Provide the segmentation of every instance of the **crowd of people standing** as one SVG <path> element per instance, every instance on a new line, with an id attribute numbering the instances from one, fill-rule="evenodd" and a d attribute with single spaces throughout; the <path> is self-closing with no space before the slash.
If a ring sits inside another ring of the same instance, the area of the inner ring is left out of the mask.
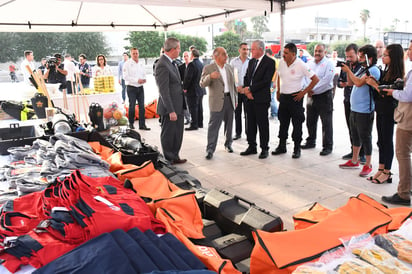
<path id="1" fill-rule="evenodd" d="M 159 93 L 157 111 L 160 116 L 161 130 L 161 145 L 164 156 L 173 164 L 184 163 L 188 160 L 179 157 L 185 131 L 193 131 L 203 128 L 203 96 L 208 95 L 209 119 L 207 126 L 206 159 L 211 160 L 216 150 L 220 127 L 224 122 L 224 149 L 233 154 L 232 142 L 241 139 L 243 126 L 248 146 L 240 155 L 245 156 L 257 154 L 260 146 L 259 160 L 269 156 L 270 124 L 268 119 L 278 116 L 278 146 L 270 153 L 275 156 L 287 153 L 287 142 L 290 124 L 292 123 L 293 159 L 301 158 L 301 150 L 316 148 L 318 119 L 322 125 L 322 149 L 318 155 L 327 156 L 333 152 L 333 102 L 336 84 L 344 91 L 344 107 L 349 136 L 348 143 L 351 151 L 341 157 L 346 161 L 338 166 L 343 169 L 362 168 L 359 175 L 376 184 L 392 183 L 392 164 L 395 153 L 399 164 L 400 182 L 397 194 L 381 198 L 387 203 L 410 205 L 411 172 L 410 155 L 412 148 L 412 128 L 409 121 L 411 96 L 411 76 L 407 74 L 404 86 L 395 85 L 405 78 L 404 50 L 400 44 L 393 44 L 383 47 L 381 40 L 374 45 L 365 45 L 359 48 L 356 44 L 349 44 L 345 51 L 345 62 L 337 62 L 342 69 L 337 77 L 335 59 L 327 57 L 327 46 L 321 43 L 315 46 L 313 60 L 306 60 L 298 54 L 298 48 L 291 42 L 283 47 L 281 60 L 275 61 L 261 40 L 253 41 L 250 46 L 246 43 L 240 43 L 238 50 L 240 55 L 229 62 L 225 47 L 216 47 L 213 52 L 213 63 L 204 66 L 200 58 L 200 52 L 194 46 L 183 53 L 184 63 L 177 64 L 176 60 L 180 54 L 180 41 L 169 37 L 165 42 L 161 55 L 154 65 L 154 74 Z M 43 64 L 44 76 L 50 83 L 56 82 L 69 93 L 73 92 L 74 74 L 79 73 L 83 86 L 88 87 L 92 76 L 113 75 L 104 55 L 97 56 L 95 68 L 91 69 L 84 54 L 79 55 L 79 63 L 75 67 L 70 55 L 66 55 L 63 63 L 61 54 L 55 54 L 55 66 L 51 68 L 49 63 Z M 129 127 L 134 129 L 135 105 L 144 106 L 144 86 L 146 78 L 144 65 L 139 60 L 139 49 L 131 48 L 130 53 L 124 53 L 118 68 L 118 78 L 122 88 L 122 101 L 129 99 Z M 379 166 L 375 172 L 372 166 L 372 131 L 376 116 L 376 123 Z M 150 130 L 145 123 L 145 107 L 139 109 L 139 130 Z M 27 50 L 22 67 L 33 66 L 33 53 Z M 305 120 L 308 134 L 303 145 L 303 125 Z M 412 62 L 412 42 L 407 55 Z M 398 124 L 396 130 L 396 150 L 394 144 L 395 120 Z M 188 128 L 184 129 L 185 117 Z M 25 73 L 25 82 L 29 78 Z"/>
<path id="2" fill-rule="evenodd" d="M 232 142 L 241 138 L 243 123 L 249 147 L 239 155 L 246 156 L 258 153 L 256 138 L 259 133 L 260 160 L 267 158 L 269 153 L 269 124 L 271 101 L 271 89 L 275 90 L 276 98 L 279 104 L 277 116 L 279 120 L 278 145 L 271 154 L 276 156 L 287 152 L 287 142 L 290 123 L 292 122 L 292 138 L 294 145 L 292 158 L 297 159 L 301 157 L 301 149 L 311 149 L 316 147 L 317 124 L 320 117 L 322 128 L 322 149 L 318 155 L 327 156 L 333 152 L 333 102 L 336 85 L 344 89 L 344 106 L 349 135 L 348 142 L 351 152 L 342 156 L 346 161 L 338 166 L 344 169 L 362 167 L 359 176 L 364 177 L 372 183 L 377 184 L 392 183 L 391 167 L 395 153 L 393 139 L 396 118 L 398 122 L 396 142 L 396 155 L 399 162 L 400 182 L 397 194 L 382 197 L 384 202 L 410 206 L 411 171 L 410 160 L 412 145 L 410 122 L 402 118 L 412 113 L 409 109 L 411 98 L 408 92 L 410 78 L 406 78 L 405 87 L 397 86 L 394 90 L 392 85 L 405 77 L 404 51 L 401 45 L 393 44 L 381 49 L 379 40 L 377 46 L 365 45 L 359 48 L 356 44 L 349 44 L 345 51 L 345 61 L 337 64 L 341 69 L 340 75 L 336 73 L 336 60 L 326 56 L 327 47 L 320 43 L 314 47 L 314 59 L 309 61 L 299 58 L 297 46 L 292 43 L 286 44 L 282 51 L 282 58 L 277 66 L 275 61 L 265 54 L 265 44 L 258 39 L 249 46 L 246 42 L 239 45 L 239 55 L 229 63 L 225 48 L 217 47 L 213 53 L 214 63 L 203 67 L 200 79 L 200 88 L 207 88 L 210 114 L 206 146 L 206 159 L 211 160 L 216 150 L 219 129 L 223 121 L 225 138 L 224 145 L 226 152 L 233 153 Z M 376 115 L 376 122 L 379 166 L 374 174 L 372 164 L 372 130 Z M 171 99 L 163 94 L 163 88 L 159 85 L 159 103 L 166 104 Z M 172 163 L 187 162 L 181 159 L 178 152 L 170 159 Z M 304 144 L 302 127 L 305 119 L 308 135 Z M 187 86 L 178 87 L 183 102 Z M 179 130 L 179 141 L 183 141 L 183 125 Z M 183 84 L 187 77 L 187 73 L 179 74 Z M 188 130 L 197 129 L 196 124 L 190 126 Z M 233 122 L 235 122 L 234 136 L 232 134 Z M 412 61 L 412 48 L 408 54 Z M 186 70 L 191 65 L 189 61 L 185 66 Z M 402 105 L 402 114 L 398 112 Z M 306 110 L 303 106 L 306 99 Z M 181 118 L 183 122 L 183 108 Z"/>

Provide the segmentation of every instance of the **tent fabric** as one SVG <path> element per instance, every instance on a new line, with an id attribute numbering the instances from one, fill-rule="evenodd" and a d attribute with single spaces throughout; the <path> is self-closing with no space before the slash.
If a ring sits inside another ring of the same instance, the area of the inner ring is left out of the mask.
<path id="1" fill-rule="evenodd" d="M 280 10 L 280 0 L 254 0 L 252 5 L 250 0 L 227 0 L 223 1 L 215 0 L 83 0 L 44 0 L 40 1 L 26 0 L 0 0 L 0 32 L 56 32 L 115 31 L 172 30 L 190 26 L 220 22 L 259 15 L 267 14 L 273 12 L 277 14 Z M 285 9 L 304 7 L 337 2 L 337 0 L 286 0 Z"/>

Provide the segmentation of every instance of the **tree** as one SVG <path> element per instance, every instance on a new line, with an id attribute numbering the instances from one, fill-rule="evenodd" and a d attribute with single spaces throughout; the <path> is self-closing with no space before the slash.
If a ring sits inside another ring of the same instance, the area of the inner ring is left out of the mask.
<path id="1" fill-rule="evenodd" d="M 78 33 L 64 33 L 63 38 L 66 47 L 64 51 L 71 54 L 72 57 L 77 59 L 78 56 L 82 53 L 86 55 L 89 60 L 94 60 L 97 55 L 102 54 L 106 55 L 110 52 L 110 48 L 108 46 L 104 35 L 100 32 L 94 32 L 88 33 L 80 32 Z"/>
<path id="2" fill-rule="evenodd" d="M 93 56 L 89 59 L 93 59 L 98 53 L 107 54 L 109 50 L 103 35 L 100 33 L 0 33 L 0 62 L 16 61 L 23 58 L 23 52 L 26 50 L 32 50 L 36 61 L 40 61 L 44 57 L 53 55 L 55 53 L 69 53 L 76 58 L 80 53 L 84 53 L 88 56 Z"/>
<path id="3" fill-rule="evenodd" d="M 241 41 L 240 35 L 234 33 L 229 31 L 226 32 L 214 38 L 215 43 L 214 47 L 224 47 L 228 53 L 229 57 L 234 57 L 238 55 L 238 47 Z"/>
<path id="4" fill-rule="evenodd" d="M 21 54 L 16 47 L 17 43 L 17 40 L 16 33 L 0 33 L 0 62 L 2 63 L 10 61 L 14 62 L 18 60 L 18 58 L 23 56 L 23 55 L 22 51 Z"/>
<path id="5" fill-rule="evenodd" d="M 247 26 L 245 22 L 240 19 L 238 19 L 234 20 L 226 21 L 224 24 L 227 30 L 237 34 L 240 36 L 241 40 L 244 40 L 245 36 L 245 35 L 247 32 Z"/>
<path id="6" fill-rule="evenodd" d="M 363 37 L 365 41 L 366 39 L 366 24 L 368 20 L 370 17 L 370 11 L 366 9 L 362 9 L 364 10 L 361 10 L 360 14 L 360 18 L 364 26 L 364 32 Z"/>
<path id="7" fill-rule="evenodd" d="M 396 18 L 394 18 L 393 21 L 394 27 L 394 31 L 396 31 L 398 23 L 400 22 L 400 20 Z"/>
<path id="8" fill-rule="evenodd" d="M 195 46 L 197 50 L 199 50 L 201 56 L 207 49 L 207 41 L 203 38 L 198 37 L 189 35 L 186 35 L 178 33 L 171 33 L 167 36 L 176 38 L 180 40 L 181 51 L 188 51 L 190 46 L 194 45 Z"/>
<path id="9" fill-rule="evenodd" d="M 253 29 L 255 33 L 256 33 L 258 38 L 262 38 L 262 33 L 264 32 L 268 32 L 269 30 L 268 26 L 267 28 L 267 23 L 269 22 L 269 18 L 265 16 L 258 16 L 250 18 L 253 25 Z"/>
<path id="10" fill-rule="evenodd" d="M 139 49 L 139 55 L 141 58 L 145 58 L 158 57 L 160 50 L 164 43 L 163 33 L 155 31 L 141 31 L 137 32 L 129 32 L 129 36 L 125 40 L 129 40 L 131 47 L 135 47 Z M 127 46 L 126 49 L 130 49 Z"/>
<path id="11" fill-rule="evenodd" d="M 343 57 L 345 56 L 345 52 L 346 48 L 349 44 L 349 42 L 343 42 L 339 41 L 341 42 L 335 42 L 335 43 L 331 45 L 331 49 L 337 51 L 338 55 L 338 56 Z"/>

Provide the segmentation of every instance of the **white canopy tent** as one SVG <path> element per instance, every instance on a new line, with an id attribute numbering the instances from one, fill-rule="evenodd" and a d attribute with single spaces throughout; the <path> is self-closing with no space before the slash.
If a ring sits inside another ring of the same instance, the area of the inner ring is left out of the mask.
<path id="1" fill-rule="evenodd" d="M 60 32 L 111 31 L 172 30 L 184 27 L 219 22 L 241 18 L 272 13 L 283 13 L 287 9 L 334 3 L 347 0 L 81 0 L 0 0 L 0 32 Z"/>

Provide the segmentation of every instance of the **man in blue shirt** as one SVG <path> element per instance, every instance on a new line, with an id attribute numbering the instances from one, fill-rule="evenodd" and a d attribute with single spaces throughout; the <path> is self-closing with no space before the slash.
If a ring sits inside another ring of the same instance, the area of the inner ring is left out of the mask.
<path id="1" fill-rule="evenodd" d="M 375 106 L 371 88 L 366 82 L 367 77 L 371 76 L 377 80 L 380 80 L 380 70 L 376 67 L 377 57 L 377 49 L 371 45 L 365 45 L 359 49 L 359 61 L 363 66 L 354 74 L 347 65 L 343 64 L 342 70 L 347 73 L 348 79 L 348 83 L 354 85 L 350 99 L 351 108 L 350 121 L 351 132 L 353 151 L 352 159 L 343 164 L 339 165 L 340 168 L 359 168 L 359 162 L 358 158 L 361 145 L 364 147 L 366 162 L 359 176 L 364 177 L 368 176 L 372 169 L 371 163 L 372 143 L 372 128 L 374 117 L 374 110 Z"/>
<path id="2" fill-rule="evenodd" d="M 300 49 L 299 52 L 299 56 L 298 57 L 305 63 L 307 63 L 308 59 L 307 61 L 306 55 L 305 57 L 303 54 L 304 53 L 302 49 Z"/>
<path id="3" fill-rule="evenodd" d="M 302 146 L 302 150 L 316 147 L 316 136 L 318 119 L 320 116 L 322 124 L 323 148 L 319 155 L 323 156 L 328 155 L 332 152 L 333 146 L 333 91 L 334 64 L 325 55 L 325 44 L 319 44 L 315 46 L 314 56 L 314 60 L 308 63 L 309 68 L 313 70 L 318 77 L 319 81 L 312 90 L 308 92 L 307 103 L 307 113 L 306 111 L 307 118 L 306 123 L 309 135 L 306 140 L 306 144 Z"/>

